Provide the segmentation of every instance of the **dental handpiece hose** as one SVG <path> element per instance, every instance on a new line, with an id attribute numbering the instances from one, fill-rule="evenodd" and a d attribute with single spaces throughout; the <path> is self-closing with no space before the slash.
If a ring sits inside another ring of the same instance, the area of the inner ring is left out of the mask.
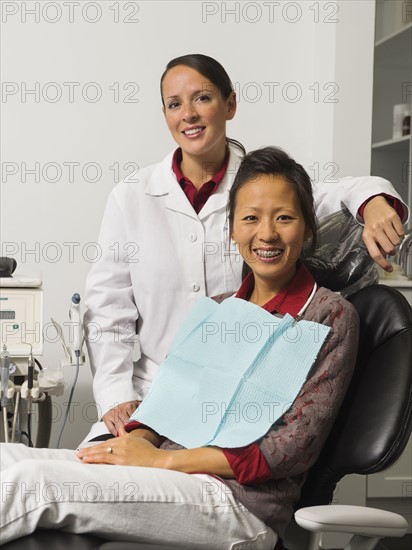
<path id="1" fill-rule="evenodd" d="M 28 390 L 32 390 L 33 388 L 34 368 L 34 359 L 31 351 L 30 353 L 28 367 Z M 29 394 L 30 398 L 31 396 L 31 391 Z"/>
<path id="2" fill-rule="evenodd" d="M 27 379 L 28 385 L 27 414 L 27 426 L 28 432 L 29 446 L 31 447 L 33 446 L 31 438 L 31 424 L 32 402 L 32 395 L 34 372 L 34 366 L 35 364 L 32 352 L 31 350 L 29 357 L 28 368 L 28 375 Z"/>
<path id="3" fill-rule="evenodd" d="M 81 299 L 79 294 L 75 293 L 71 299 L 71 305 L 69 313 L 69 316 L 74 326 L 73 349 L 76 357 L 80 357 L 81 350 L 82 344 L 82 327 L 80 307 L 80 303 Z"/>
<path id="4" fill-rule="evenodd" d="M 9 379 L 10 371 L 10 362 L 11 364 L 10 354 L 7 350 L 6 345 L 3 345 L 3 349 L 0 356 L 1 372 L 1 388 L 2 392 L 1 399 L 2 412 L 3 416 L 4 432 L 5 442 L 8 443 L 9 441 L 9 430 L 7 416 L 7 408 L 8 400 L 7 396 Z"/>
<path id="5" fill-rule="evenodd" d="M 68 418 L 69 412 L 73 397 L 74 391 L 77 381 L 79 372 L 81 351 L 83 340 L 83 331 L 81 319 L 80 304 L 81 298 L 79 294 L 75 293 L 72 297 L 70 306 L 69 315 L 71 322 L 74 326 L 73 350 L 76 360 L 76 369 L 70 392 L 69 398 L 62 427 L 59 434 L 57 444 L 57 448 L 60 448 L 60 444 L 63 432 Z"/>
<path id="6" fill-rule="evenodd" d="M 1 372 L 1 388 L 2 392 L 1 399 L 1 406 L 6 407 L 8 403 L 7 393 L 8 391 L 8 386 L 10 371 L 11 356 L 7 349 L 6 345 L 3 345 L 3 349 L 0 356 Z"/>

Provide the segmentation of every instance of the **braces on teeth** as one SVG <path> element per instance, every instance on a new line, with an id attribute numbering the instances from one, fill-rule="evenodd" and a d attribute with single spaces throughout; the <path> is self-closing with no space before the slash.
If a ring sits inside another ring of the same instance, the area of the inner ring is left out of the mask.
<path id="1" fill-rule="evenodd" d="M 258 250 L 255 252 L 259 255 L 267 257 L 274 257 L 279 255 L 283 252 L 280 250 L 270 251 L 266 251 Z"/>

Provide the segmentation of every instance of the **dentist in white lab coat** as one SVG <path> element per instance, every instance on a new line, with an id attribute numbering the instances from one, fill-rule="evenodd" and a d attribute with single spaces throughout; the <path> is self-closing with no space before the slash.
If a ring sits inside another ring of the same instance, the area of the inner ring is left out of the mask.
<path id="1" fill-rule="evenodd" d="M 100 421 L 93 426 L 86 440 L 124 433 L 124 424 L 148 391 L 159 364 L 164 360 L 175 333 L 196 300 L 201 296 L 212 296 L 239 289 L 241 281 L 242 260 L 229 238 L 226 214 L 228 194 L 243 153 L 237 143 L 226 138 L 226 122 L 234 117 L 236 110 L 236 98 L 228 75 L 218 62 L 206 56 L 196 54 L 179 57 L 169 63 L 161 80 L 163 108 L 167 125 L 179 148 L 161 162 L 134 173 L 116 186 L 109 197 L 100 232 L 101 259 L 91 268 L 86 285 L 86 312 L 84 321 L 88 331 L 88 350 L 93 376 L 93 389 Z M 406 222 L 407 208 L 388 181 L 374 177 L 343 178 L 333 185 L 322 183 L 314 184 L 316 212 L 319 219 L 346 206 L 355 218 L 365 223 L 363 238 L 372 257 L 383 267 L 390 269 L 384 255 L 393 252 L 404 232 L 402 222 Z M 358 210 L 363 205 L 364 221 L 359 216 Z M 139 347 L 140 358 L 134 355 Z"/>

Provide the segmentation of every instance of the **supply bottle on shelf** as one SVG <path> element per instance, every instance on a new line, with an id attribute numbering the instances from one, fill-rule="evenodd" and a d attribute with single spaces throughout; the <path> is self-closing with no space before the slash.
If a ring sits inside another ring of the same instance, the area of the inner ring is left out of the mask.
<path id="1" fill-rule="evenodd" d="M 409 104 L 398 104 L 393 106 L 393 133 L 392 138 L 395 139 L 401 138 L 404 134 L 403 133 L 403 129 L 404 119 L 406 114 L 409 109 Z M 410 111 L 409 114 L 410 117 Z"/>
<path id="2" fill-rule="evenodd" d="M 408 108 L 404 111 L 404 115 L 402 125 L 402 134 L 403 136 L 410 135 L 411 131 L 411 113 L 410 108 Z"/>

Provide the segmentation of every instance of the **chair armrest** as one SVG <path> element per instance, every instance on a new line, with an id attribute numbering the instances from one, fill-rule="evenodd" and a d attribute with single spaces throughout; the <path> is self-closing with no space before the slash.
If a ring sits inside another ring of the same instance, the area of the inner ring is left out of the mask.
<path id="1" fill-rule="evenodd" d="M 401 515 L 386 511 L 367 507 L 344 505 L 325 505 L 323 506 L 316 506 L 299 509 L 295 514 L 295 520 L 302 527 L 313 532 L 332 532 L 358 534 L 360 535 L 378 537 L 401 537 L 406 533 L 408 526 L 408 522 Z"/>

